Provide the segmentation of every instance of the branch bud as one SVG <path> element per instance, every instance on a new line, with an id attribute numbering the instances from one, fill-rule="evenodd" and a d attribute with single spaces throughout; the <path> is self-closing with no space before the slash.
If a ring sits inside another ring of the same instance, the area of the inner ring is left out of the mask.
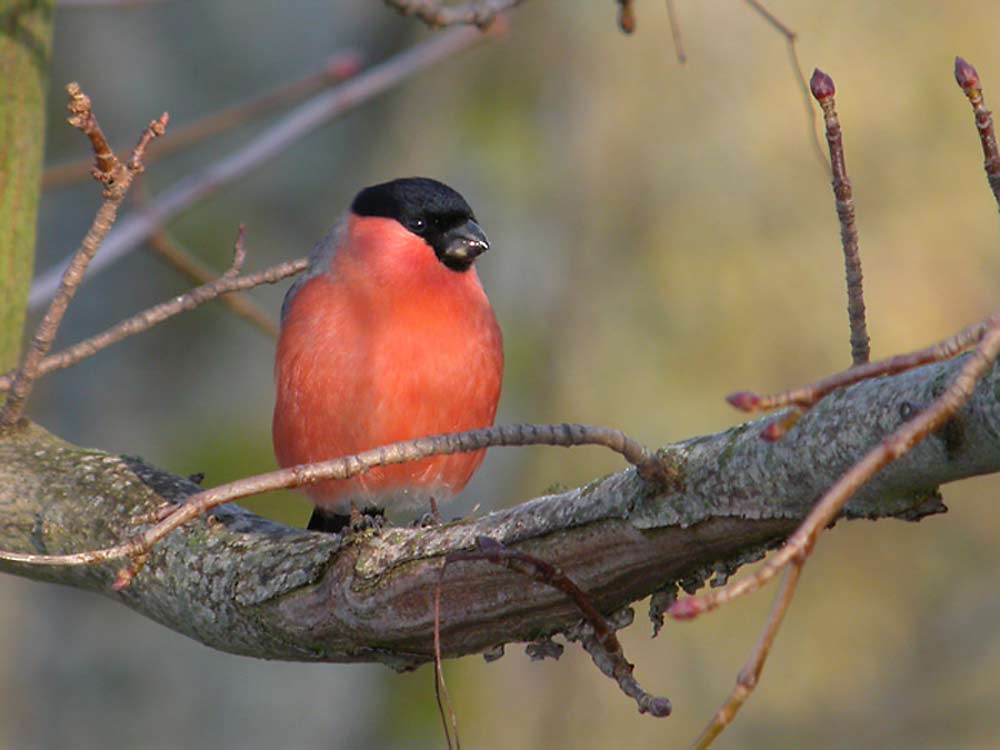
<path id="1" fill-rule="evenodd" d="M 784 437 L 788 430 L 782 420 L 776 419 L 767 425 L 761 432 L 761 438 L 769 442 L 775 442 Z"/>
<path id="2" fill-rule="evenodd" d="M 826 99 L 833 97 L 835 93 L 835 88 L 833 80 L 829 75 L 816 68 L 810 80 L 810 88 L 811 92 L 816 99 L 821 102 Z"/>
<path id="3" fill-rule="evenodd" d="M 730 405 L 739 410 L 745 412 L 752 412 L 757 408 L 761 400 L 759 396 L 755 393 L 750 391 L 737 391 L 726 396 L 726 400 Z"/>
<path id="4" fill-rule="evenodd" d="M 709 607 L 699 597 L 689 597 L 674 602 L 667 610 L 667 614 L 673 619 L 681 621 L 686 620 L 691 620 L 703 613 L 708 611 Z"/>
<path id="5" fill-rule="evenodd" d="M 961 88 L 966 91 L 980 88 L 980 83 L 978 74 L 975 68 L 962 57 L 958 56 L 955 58 L 954 73 L 956 81 Z"/>

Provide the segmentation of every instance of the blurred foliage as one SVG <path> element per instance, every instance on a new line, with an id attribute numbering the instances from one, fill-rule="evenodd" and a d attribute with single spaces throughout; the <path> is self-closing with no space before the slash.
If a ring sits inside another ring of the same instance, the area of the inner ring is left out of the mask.
<path id="1" fill-rule="evenodd" d="M 248 223 L 249 268 L 304 254 L 361 186 L 396 176 L 424 173 L 450 182 L 468 197 L 495 247 L 479 267 L 505 332 L 508 366 L 501 421 L 584 421 L 621 427 L 654 445 L 737 423 L 721 396 L 740 387 L 771 391 L 808 381 L 849 364 L 842 261 L 830 185 L 813 152 L 802 102 L 782 38 L 744 5 L 677 2 L 689 63 L 675 63 L 663 4 L 638 2 L 638 33 L 621 36 L 610 3 L 531 0 L 516 10 L 509 38 L 448 62 L 291 147 L 281 158 L 179 218 L 170 230 L 209 263 L 225 268 L 235 225 Z M 944 488 L 951 514 L 919 524 L 843 524 L 819 543 L 760 687 L 719 747 L 992 747 L 1000 744 L 1000 721 L 991 709 L 1000 671 L 996 585 L 997 479 L 984 478 Z M 989 104 L 1000 100 L 999 8 L 991 2 L 885 2 L 797 3 L 773 1 L 769 7 L 798 32 L 805 73 L 818 64 L 835 78 L 858 215 L 874 356 L 924 345 L 995 309 L 1000 275 L 996 207 L 986 185 L 971 111 L 951 77 L 952 58 L 959 53 L 979 67 Z M 402 677 L 376 667 L 271 664 L 214 654 L 106 601 L 4 579 L 0 624 L 8 645 L 0 722 L 7 747 L 417 747 L 441 746 L 429 668 Z M 61 111 L 63 82 L 80 80 L 111 136 L 127 142 L 164 107 L 178 124 L 309 71 L 334 50 L 357 46 L 373 62 L 432 33 L 374 3 L 267 2 L 217 0 L 116 10 L 57 12 L 50 111 Z M 139 454 L 179 473 L 206 472 L 209 485 L 270 468 L 271 342 L 219 308 L 204 308 L 44 381 L 33 415 L 53 431 L 80 443 Z M 674 700 L 675 716 L 663 721 L 644 717 L 572 646 L 559 662 L 531 663 L 515 645 L 494 665 L 472 657 L 447 665 L 451 693 L 468 748 L 676 747 L 691 740 L 729 690 L 771 603 L 768 590 L 691 624 L 670 624 L 651 641 L 642 606 L 623 640 L 645 686 Z M 567 450 L 494 450 L 455 511 L 490 510 L 621 467 L 619 460 L 596 449 Z M 62 334 L 67 343 L 184 289 L 184 281 L 142 252 L 85 286 Z M 41 207 L 39 268 L 46 267 L 75 247 L 100 199 L 94 186 L 49 193 Z M 244 141 L 259 123 L 152 167 L 145 179 L 152 194 Z M 85 153 L 79 136 L 54 116 L 47 136 L 53 164 Z M 255 500 L 252 507 L 284 521 L 303 523 L 308 508 L 287 496 Z M 253 292 L 276 314 L 284 287 Z"/>

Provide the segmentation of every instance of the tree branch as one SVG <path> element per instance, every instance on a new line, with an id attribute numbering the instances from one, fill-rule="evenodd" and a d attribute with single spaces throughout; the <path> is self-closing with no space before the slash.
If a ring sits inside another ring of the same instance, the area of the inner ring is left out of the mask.
<path id="1" fill-rule="evenodd" d="M 138 313 L 103 331 L 42 359 L 37 368 L 39 378 L 54 371 L 68 368 L 110 346 L 132 336 L 146 331 L 172 317 L 184 312 L 193 310 L 223 295 L 238 291 L 254 288 L 263 284 L 272 284 L 301 272 L 308 266 L 308 258 L 303 258 L 287 261 L 247 275 L 226 275 Z M 12 387 L 16 370 L 0 374 L 0 394 Z"/>
<path id="2" fill-rule="evenodd" d="M 433 593 L 445 555 L 474 547 L 476 537 L 486 536 L 559 566 L 605 614 L 678 583 L 690 592 L 713 573 L 728 573 L 782 542 L 828 488 L 867 451 L 939 395 L 966 360 L 962 357 L 836 391 L 807 412 L 784 440 L 773 444 L 759 439 L 762 420 L 670 447 L 683 458 L 683 486 L 655 492 L 630 469 L 563 494 L 544 497 L 485 517 L 429 529 L 389 528 L 379 536 L 342 537 L 286 528 L 228 505 L 171 533 L 151 551 L 141 575 L 119 593 L 110 590 L 120 564 L 61 568 L 2 563 L 0 570 L 104 593 L 181 633 L 221 650 L 264 658 L 310 661 L 376 661 L 408 669 L 433 658 Z M 115 545 L 143 530 L 134 521 L 166 500 L 181 502 L 202 488 L 142 462 L 70 446 L 33 425 L 0 437 L 0 548 L 38 554 L 70 554 Z M 980 382 L 972 399 L 943 430 L 879 473 L 845 508 L 846 517 L 916 519 L 945 510 L 935 489 L 942 482 L 1000 470 L 1000 376 L 995 369 Z M 442 654 L 452 656 L 485 651 L 505 642 L 536 640 L 575 626 L 580 612 L 563 594 L 486 563 L 449 566 L 442 585 Z"/>

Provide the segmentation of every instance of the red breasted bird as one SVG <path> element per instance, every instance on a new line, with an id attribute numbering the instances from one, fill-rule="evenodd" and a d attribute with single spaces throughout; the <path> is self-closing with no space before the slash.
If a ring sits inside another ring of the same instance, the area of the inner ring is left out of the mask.
<path id="1" fill-rule="evenodd" d="M 503 357 L 501 330 L 473 265 L 490 244 L 463 196 L 442 183 L 426 178 L 403 178 L 363 189 L 355 198 L 348 213 L 312 251 L 309 268 L 289 289 L 282 307 L 282 325 L 275 365 L 277 391 L 272 434 L 277 463 L 284 467 L 352 454 L 386 444 L 434 434 L 482 428 L 493 424 L 501 388 Z M 321 482 L 304 488 L 316 506 L 308 529 L 338 532 L 348 524 L 352 507 L 374 512 L 393 506 L 448 500 L 463 488 L 484 459 L 485 450 L 377 468 L 350 480 Z"/>

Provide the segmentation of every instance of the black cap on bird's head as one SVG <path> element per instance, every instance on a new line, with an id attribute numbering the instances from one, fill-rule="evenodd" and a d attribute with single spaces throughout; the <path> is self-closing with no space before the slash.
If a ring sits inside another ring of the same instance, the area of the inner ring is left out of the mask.
<path id="1" fill-rule="evenodd" d="M 365 188 L 356 196 L 351 206 L 352 212 L 360 216 L 384 217 L 396 220 L 410 231 L 424 239 L 433 249 L 439 260 L 448 268 L 455 271 L 467 271 L 479 255 L 490 248 L 485 234 L 476 221 L 472 210 L 460 194 L 446 185 L 433 179 L 412 177 L 399 179 Z"/>

